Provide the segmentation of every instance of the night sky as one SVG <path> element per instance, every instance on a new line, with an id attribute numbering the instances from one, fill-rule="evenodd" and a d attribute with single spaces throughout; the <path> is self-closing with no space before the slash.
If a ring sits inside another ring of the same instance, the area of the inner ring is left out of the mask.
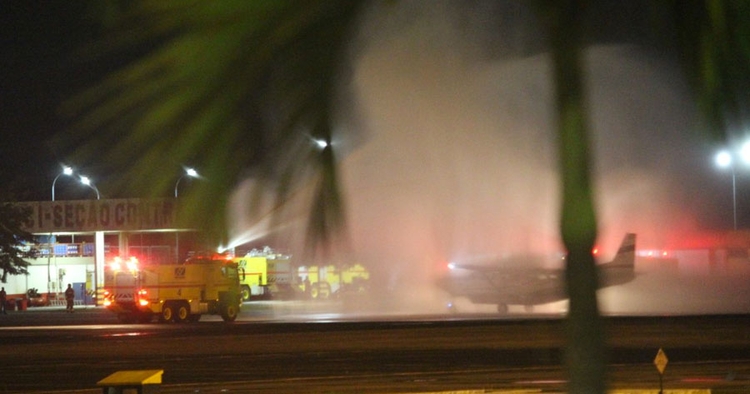
<path id="1" fill-rule="evenodd" d="M 51 187 L 54 177 L 58 175 L 66 154 L 49 142 L 50 136 L 66 131 L 66 121 L 58 113 L 59 105 L 68 97 L 93 81 L 98 73 L 93 65 L 83 66 L 76 58 L 76 52 L 84 43 L 100 34 L 101 29 L 97 22 L 87 16 L 91 14 L 84 1 L 17 1 L 1 0 L 0 5 L 0 122 L 2 141 L 0 148 L 0 186 L 4 191 L 13 190 L 16 198 L 24 200 L 43 200 L 51 198 Z M 90 198 L 91 190 L 80 186 L 68 178 L 61 177 L 56 184 L 56 197 L 65 199 Z"/>

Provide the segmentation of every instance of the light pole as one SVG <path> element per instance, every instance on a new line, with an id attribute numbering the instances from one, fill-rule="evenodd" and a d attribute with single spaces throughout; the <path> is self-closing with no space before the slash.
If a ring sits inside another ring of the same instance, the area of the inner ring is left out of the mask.
<path id="1" fill-rule="evenodd" d="M 98 189 L 91 181 L 87 176 L 81 176 L 80 179 L 81 183 L 87 186 L 96 192 L 97 200 L 101 199 L 100 198 L 100 193 Z"/>
<path id="2" fill-rule="evenodd" d="M 721 168 L 730 168 L 732 179 L 733 210 L 733 229 L 737 231 L 737 208 L 736 185 L 736 161 L 735 156 L 730 151 L 725 149 L 717 153 L 715 160 L 716 164 Z M 739 158 L 746 163 L 750 163 L 750 142 L 746 142 L 739 151 Z"/>
<path id="3" fill-rule="evenodd" d="M 184 174 L 179 177 L 175 185 L 174 192 L 174 197 L 177 198 L 178 196 L 178 186 L 182 178 L 186 176 L 196 178 L 199 176 L 196 170 L 192 168 L 186 168 Z M 180 257 L 179 248 L 179 229 L 175 229 L 175 254 L 176 262 L 179 263 L 179 255 Z"/>
<path id="4" fill-rule="evenodd" d="M 186 176 L 192 177 L 195 178 L 199 176 L 196 170 L 192 168 L 186 168 L 185 170 L 185 174 L 182 175 L 177 181 L 174 188 L 174 195 L 176 199 L 178 196 L 178 186 L 181 180 Z"/>
<path id="5" fill-rule="evenodd" d="M 55 186 L 56 182 L 60 176 L 65 175 L 69 176 L 73 174 L 73 170 L 72 168 L 68 166 L 64 166 L 62 172 L 55 177 L 52 184 L 51 195 L 51 200 L 55 202 Z"/>
<path id="6" fill-rule="evenodd" d="M 49 247 L 48 260 L 47 269 L 48 267 L 48 278 L 47 293 L 48 301 L 51 293 L 50 289 L 51 281 L 51 257 L 54 251 L 52 241 L 53 234 L 54 233 L 50 232 L 48 240 Z M 65 175 L 70 177 L 73 173 L 73 169 L 68 166 L 63 166 L 63 171 L 54 178 L 51 189 L 51 201 L 55 202 L 55 188 L 56 182 L 60 176 Z"/>
<path id="7" fill-rule="evenodd" d="M 95 231 L 95 250 L 94 273 L 93 287 L 94 289 L 94 305 L 98 305 L 99 300 L 98 295 L 99 284 L 103 282 L 104 246 L 104 242 L 103 231 Z M 98 189 L 87 176 L 80 176 L 81 183 L 87 186 L 96 192 L 96 197 L 99 201 L 101 196 Z"/>
<path id="8" fill-rule="evenodd" d="M 98 273 L 103 271 L 98 268 L 97 265 L 103 263 L 103 232 L 97 231 L 95 234 L 96 254 L 94 268 L 94 287 L 96 288 L 99 282 Z M 72 168 L 68 166 L 64 166 L 63 171 L 54 178 L 51 190 L 51 200 L 55 202 L 55 188 L 56 182 L 61 175 L 71 176 L 74 172 Z M 49 241 L 50 249 L 48 256 L 48 296 L 49 298 L 51 281 L 51 257 L 53 253 L 52 239 L 53 233 L 50 233 Z M 91 182 L 90 178 L 84 176 L 80 176 L 80 182 L 95 191 L 97 199 L 99 201 L 101 196 L 97 187 Z"/>

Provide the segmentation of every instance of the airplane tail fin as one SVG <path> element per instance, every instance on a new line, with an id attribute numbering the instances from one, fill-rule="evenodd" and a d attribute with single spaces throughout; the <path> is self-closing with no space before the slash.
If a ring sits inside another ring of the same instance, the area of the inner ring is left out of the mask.
<path id="1" fill-rule="evenodd" d="M 607 266 L 612 267 L 634 268 L 635 264 L 635 256 L 636 234 L 632 233 L 629 233 L 625 235 L 616 255 L 612 261 L 606 264 Z"/>

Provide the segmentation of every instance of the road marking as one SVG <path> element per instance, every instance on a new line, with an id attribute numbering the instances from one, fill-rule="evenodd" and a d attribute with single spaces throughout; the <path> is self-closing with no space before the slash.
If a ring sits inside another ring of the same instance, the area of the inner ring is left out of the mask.
<path id="1" fill-rule="evenodd" d="M 609 390 L 607 394 L 659 394 L 661 390 L 657 389 L 620 389 L 616 390 Z M 662 394 L 711 394 L 711 389 L 665 389 Z"/>
<path id="2" fill-rule="evenodd" d="M 441 391 L 430 392 L 408 393 L 406 394 L 494 394 L 522 394 L 541 393 L 542 389 L 513 389 L 509 390 L 505 389 L 491 390 L 484 389 L 482 390 L 463 390 Z M 659 389 L 616 389 L 607 391 L 608 394 L 659 394 Z M 663 394 L 711 394 L 711 389 L 668 389 L 663 391 Z"/>
<path id="3" fill-rule="evenodd" d="M 539 393 L 543 392 L 540 389 L 528 390 L 519 389 L 503 390 L 481 389 L 483 390 L 456 390 L 448 391 L 430 392 L 408 393 L 405 394 L 490 394 L 494 393 L 501 394 L 524 394 Z"/>

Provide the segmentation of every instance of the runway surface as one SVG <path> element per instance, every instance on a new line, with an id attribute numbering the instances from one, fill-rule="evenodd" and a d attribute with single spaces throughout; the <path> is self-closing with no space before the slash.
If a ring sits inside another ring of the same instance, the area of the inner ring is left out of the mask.
<path id="1" fill-rule="evenodd" d="M 122 325 L 101 308 L 80 308 L 72 315 L 59 310 L 12 312 L 0 319 L 2 381 L 1 393 L 65 392 L 72 393 L 101 393 L 95 383 L 118 370 L 164 370 L 161 393 L 396 393 L 525 390 L 533 392 L 564 392 L 566 379 L 561 367 L 564 348 L 564 320 L 559 316 L 522 316 L 499 318 L 495 315 L 446 315 L 347 317 L 321 311 L 320 306 L 300 309 L 263 304 L 253 308 L 246 304 L 238 322 L 226 324 L 214 316 L 195 324 L 158 324 Z M 659 390 L 659 376 L 653 361 L 659 348 L 663 348 L 669 360 L 663 377 L 664 389 L 709 390 L 714 393 L 750 392 L 750 316 L 744 315 L 607 317 L 610 387 L 614 390 Z"/>

